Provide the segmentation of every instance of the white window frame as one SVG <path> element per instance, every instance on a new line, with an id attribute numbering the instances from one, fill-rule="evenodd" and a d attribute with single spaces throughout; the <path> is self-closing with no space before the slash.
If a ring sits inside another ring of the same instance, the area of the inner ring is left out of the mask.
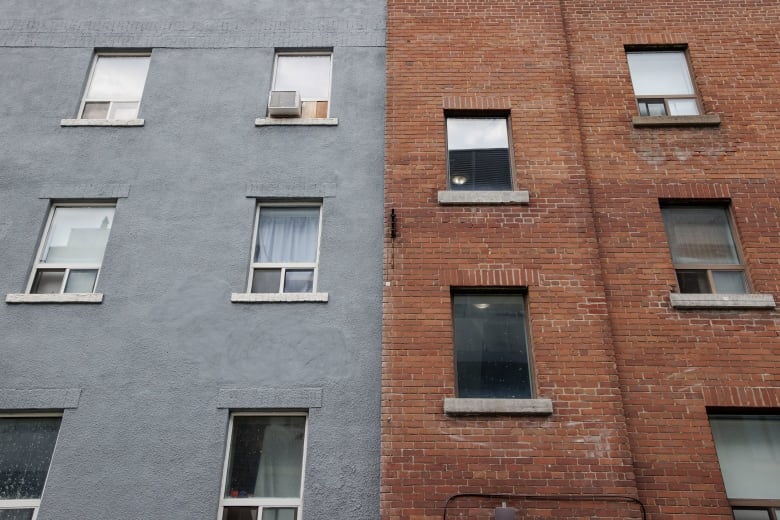
<path id="1" fill-rule="evenodd" d="M 329 118 L 331 112 L 332 82 L 333 60 L 333 51 L 276 51 L 274 58 L 274 62 L 272 82 L 272 91 L 277 90 L 276 86 L 278 63 L 280 57 L 315 56 L 326 56 L 329 58 L 328 83 L 328 89 L 327 98 L 323 99 L 319 98 L 309 98 L 301 96 L 301 102 L 319 102 L 323 101 L 327 102 L 327 113 L 323 119 Z"/>
<path id="2" fill-rule="evenodd" d="M 147 77 L 144 82 L 144 88 L 141 93 L 141 96 L 137 99 L 88 99 L 87 95 L 90 88 L 98 61 L 102 57 L 148 57 L 151 61 L 151 52 L 130 52 L 111 51 L 107 52 L 96 52 L 93 58 L 87 83 L 85 85 L 78 113 L 78 120 L 84 120 L 83 114 L 86 103 L 109 103 L 109 107 L 105 121 L 126 121 L 126 119 L 116 119 L 109 117 L 112 113 L 112 108 L 115 103 L 130 102 L 138 102 L 138 110 L 140 113 L 140 104 L 142 100 Z"/>
<path id="3" fill-rule="evenodd" d="M 262 519 L 262 511 L 263 507 L 274 508 L 297 508 L 296 519 L 302 520 L 303 498 L 304 493 L 309 426 L 308 413 L 301 412 L 231 412 L 229 422 L 225 447 L 222 477 L 221 481 L 218 520 L 222 520 L 225 507 L 258 507 L 257 520 Z M 225 493 L 228 474 L 228 469 L 230 458 L 230 449 L 233 433 L 234 417 L 255 416 L 275 417 L 292 416 L 305 418 L 304 429 L 303 450 L 301 466 L 301 477 L 300 496 L 296 498 L 275 498 L 253 497 L 239 498 L 225 497 Z"/>
<path id="4" fill-rule="evenodd" d="M 279 290 L 273 293 L 253 293 L 257 294 L 312 294 L 317 293 L 319 265 L 323 215 L 322 210 L 322 203 L 269 203 L 259 202 L 256 207 L 254 221 L 252 241 L 250 252 L 250 264 L 247 287 L 247 293 L 252 293 L 252 289 L 253 281 L 256 269 L 281 269 Z M 254 257 L 257 244 L 259 225 L 260 212 L 263 207 L 274 208 L 311 208 L 315 207 L 319 209 L 319 218 L 317 236 L 316 257 L 315 262 L 311 263 L 263 263 L 254 261 Z M 313 269 L 312 291 L 308 293 L 296 293 L 284 291 L 285 274 L 288 269 L 290 270 L 307 269 Z"/>
<path id="5" fill-rule="evenodd" d="M 46 294 L 44 293 L 31 293 L 37 275 L 39 271 L 53 270 L 65 270 L 59 292 L 54 294 L 95 294 L 101 271 L 103 258 L 99 264 L 93 263 L 50 263 L 40 262 L 44 252 L 56 209 L 61 208 L 73 207 L 77 208 L 108 207 L 116 209 L 116 202 L 113 203 L 56 203 L 51 205 L 47 219 L 46 225 L 37 250 L 33 267 L 28 282 L 26 289 L 26 294 Z M 72 270 L 97 270 L 94 287 L 91 293 L 63 293 Z"/>
<path id="6" fill-rule="evenodd" d="M 51 460 L 50 465 L 47 469 L 47 477 L 40 497 L 36 499 L 18 499 L 6 500 L 0 499 L 0 510 L 29 509 L 33 510 L 32 520 L 36 520 L 40 506 L 41 498 L 45 492 L 48 476 L 51 466 Z M 63 413 L 53 413 L 43 412 L 41 413 L 0 413 L 0 419 L 11 418 L 45 418 L 54 417 L 62 419 Z M 59 439 L 59 431 L 58 429 L 53 455 L 56 451 L 56 446 Z"/>

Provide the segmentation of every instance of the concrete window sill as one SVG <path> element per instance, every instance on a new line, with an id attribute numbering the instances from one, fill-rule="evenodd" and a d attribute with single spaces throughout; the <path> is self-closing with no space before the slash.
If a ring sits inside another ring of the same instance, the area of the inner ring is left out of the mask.
<path id="1" fill-rule="evenodd" d="M 74 293 L 52 294 L 37 294 L 15 293 L 6 295 L 6 303 L 82 303 L 92 304 L 97 303 L 103 303 L 103 293 Z"/>
<path id="2" fill-rule="evenodd" d="M 328 303 L 328 293 L 231 293 L 231 302 L 236 303 L 296 303 L 303 302 Z"/>
<path id="3" fill-rule="evenodd" d="M 255 121 L 255 127 L 266 126 L 338 126 L 338 118 L 257 118 Z"/>
<path id="4" fill-rule="evenodd" d="M 672 307 L 678 309 L 773 309 L 776 307 L 774 299 L 771 294 L 701 294 L 679 293 L 670 293 L 670 299 Z"/>
<path id="5" fill-rule="evenodd" d="M 704 114 L 706 115 L 688 116 L 634 116 L 632 119 L 633 126 L 638 128 L 645 127 L 711 127 L 720 125 L 720 116 L 717 114 Z"/>
<path id="6" fill-rule="evenodd" d="M 443 205 L 527 205 L 530 199 L 529 190 L 519 190 L 517 191 L 438 191 L 438 203 Z"/>
<path id="7" fill-rule="evenodd" d="M 144 119 L 115 120 L 97 119 L 62 119 L 60 123 L 61 127 L 96 127 L 100 126 L 107 127 L 135 127 L 144 126 Z"/>
<path id="8" fill-rule="evenodd" d="M 551 415 L 553 411 L 552 399 L 503 399 L 481 398 L 444 398 L 444 412 L 448 415 L 527 415 L 540 416 Z"/>

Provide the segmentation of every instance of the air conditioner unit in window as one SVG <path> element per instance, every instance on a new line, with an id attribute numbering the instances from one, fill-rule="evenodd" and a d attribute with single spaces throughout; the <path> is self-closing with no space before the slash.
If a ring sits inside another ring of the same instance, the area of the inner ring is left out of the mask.
<path id="1" fill-rule="evenodd" d="M 269 96 L 268 111 L 268 115 L 272 117 L 301 117 L 301 103 L 299 91 L 271 91 Z"/>

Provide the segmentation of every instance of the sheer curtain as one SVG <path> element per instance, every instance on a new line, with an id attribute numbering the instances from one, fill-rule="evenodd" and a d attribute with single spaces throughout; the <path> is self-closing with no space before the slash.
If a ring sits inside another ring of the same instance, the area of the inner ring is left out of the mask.
<path id="1" fill-rule="evenodd" d="M 262 447 L 262 455 L 259 462 L 256 482 L 254 491 L 255 496 L 284 498 L 299 497 L 302 473 L 303 443 L 303 418 L 294 417 L 286 421 L 280 420 L 267 426 L 264 431 Z M 292 508 L 264 508 L 262 520 L 296 520 L 296 510 Z"/>
<path id="2" fill-rule="evenodd" d="M 298 208 L 260 208 L 257 243 L 255 254 L 255 262 L 262 263 L 312 263 L 316 261 L 319 220 L 319 207 L 302 207 Z"/>

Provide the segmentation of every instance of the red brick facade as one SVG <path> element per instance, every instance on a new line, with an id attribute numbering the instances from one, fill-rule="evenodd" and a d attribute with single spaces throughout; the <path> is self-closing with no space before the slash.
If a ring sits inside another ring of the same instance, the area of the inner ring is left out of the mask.
<path id="1" fill-rule="evenodd" d="M 780 250 L 780 62 L 778 50 L 780 4 L 775 1 L 647 2 L 388 0 L 385 291 L 382 439 L 382 519 L 441 520 L 447 499 L 459 493 L 535 495 L 547 498 L 506 500 L 523 512 L 517 518 L 642 518 L 636 502 L 571 502 L 559 495 L 629 496 L 645 504 L 648 518 L 732 518 L 708 420 L 708 411 L 724 409 L 780 410 L 780 343 L 775 310 L 673 309 L 669 299 L 677 284 L 660 208 L 663 201 L 728 203 L 752 293 L 778 296 Z M 553 401 L 552 415 L 445 415 L 443 399 L 456 397 L 451 291 L 476 287 L 517 289 L 526 293 L 535 397 Z M 509 117 L 514 191 L 529 190 L 529 204 L 440 204 L 437 193 L 447 189 L 447 114 L 503 113 Z M 626 47 L 664 45 L 686 50 L 702 113 L 719 115 L 720 124 L 648 127 L 631 124 L 638 112 L 626 57 Z M 447 518 L 491 519 L 500 499 L 459 497 L 447 505 Z"/>

